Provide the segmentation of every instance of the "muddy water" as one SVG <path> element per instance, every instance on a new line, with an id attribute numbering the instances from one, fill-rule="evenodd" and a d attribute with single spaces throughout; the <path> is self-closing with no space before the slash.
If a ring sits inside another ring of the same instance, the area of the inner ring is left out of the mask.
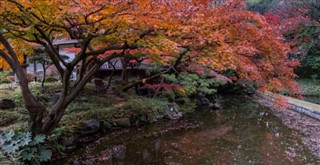
<path id="1" fill-rule="evenodd" d="M 133 128 L 105 137 L 99 139 L 93 144 L 82 148 L 67 157 L 56 162 L 60 164 L 80 164 L 123 165 L 142 165 L 146 164 L 159 165 L 167 164 L 172 165 L 176 165 L 181 164 L 185 165 L 212 164 L 270 164 L 280 165 L 293 164 L 320 164 L 320 161 L 315 158 L 301 143 L 301 135 L 283 125 L 278 118 L 269 113 L 267 109 L 245 98 L 229 98 L 224 104 L 223 110 L 215 111 L 201 111 L 186 117 L 180 121 L 159 123 L 139 128 Z"/>

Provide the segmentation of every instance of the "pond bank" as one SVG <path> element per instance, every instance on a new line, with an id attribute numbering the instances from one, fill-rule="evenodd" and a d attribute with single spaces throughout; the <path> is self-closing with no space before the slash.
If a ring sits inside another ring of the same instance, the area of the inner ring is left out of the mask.
<path id="1" fill-rule="evenodd" d="M 271 93 L 267 93 L 265 94 L 259 93 L 258 96 L 264 99 L 270 103 L 268 104 L 272 104 L 275 98 L 276 99 L 278 97 L 283 97 L 286 101 L 287 107 L 285 108 L 290 109 L 308 116 L 316 119 L 320 120 L 320 105 L 318 104 L 313 103 L 301 100 L 286 96 L 282 95 L 275 94 Z"/>
<path id="2" fill-rule="evenodd" d="M 94 144 L 86 145 L 64 158 L 55 160 L 53 164 L 102 164 L 106 165 L 110 164 L 162 164 L 184 164 L 188 165 L 199 164 L 302 164 L 320 164 L 319 159 L 312 155 L 308 149 L 303 145 L 301 136 L 298 132 L 287 127 L 265 107 L 258 104 L 245 97 L 239 98 L 230 98 L 223 101 L 223 109 L 216 111 L 207 111 L 201 110 L 184 117 L 180 120 L 176 121 L 164 122 L 157 123 L 142 127 L 134 127 L 129 129 L 125 129 L 120 132 L 98 138 Z"/>
<path id="3" fill-rule="evenodd" d="M 316 119 L 310 117 L 293 110 L 290 109 L 282 110 L 275 109 L 273 105 L 268 101 L 264 99 L 258 98 L 259 102 L 263 105 L 269 107 L 270 112 L 274 114 L 276 116 L 288 127 L 298 132 L 301 136 L 302 141 L 305 146 L 311 151 L 313 155 L 320 159 L 320 120 Z"/>

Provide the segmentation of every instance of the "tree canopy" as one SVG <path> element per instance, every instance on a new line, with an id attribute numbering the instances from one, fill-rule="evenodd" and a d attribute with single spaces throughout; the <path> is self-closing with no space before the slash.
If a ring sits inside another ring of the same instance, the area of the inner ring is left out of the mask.
<path id="1" fill-rule="evenodd" d="M 78 0 L 1 0 L 0 21 L 0 65 L 4 68 L 10 67 L 19 74 L 22 56 L 31 54 L 32 48 L 36 46 L 42 46 L 61 74 L 63 86 L 59 101 L 53 106 L 51 112 L 46 112 L 45 108 L 39 108 L 36 100 L 25 102 L 33 114 L 37 114 L 38 125 L 33 128 L 45 133 L 50 132 L 63 116 L 66 106 L 76 97 L 84 85 L 99 68 L 104 63 L 118 57 L 124 58 L 148 60 L 149 63 L 154 63 L 175 68 L 182 68 L 188 65 L 196 65 L 213 69 L 220 73 L 233 70 L 236 74 L 229 78 L 240 84 L 244 80 L 256 83 L 260 90 L 272 90 L 276 92 L 282 89 L 289 89 L 294 92 L 298 89 L 293 79 L 295 75 L 292 70 L 298 65 L 297 61 L 287 59 L 288 46 L 282 43 L 282 39 L 275 31 L 274 26 L 270 26 L 264 17 L 255 13 L 245 10 L 245 5 L 241 0 L 219 1 L 195 0 L 186 1 L 176 0 Z M 56 39 L 75 39 L 79 41 L 80 48 L 76 50 L 76 57 L 70 62 L 65 61 L 58 53 L 53 44 Z M 72 87 L 69 81 L 71 73 L 79 62 L 83 63 L 83 73 Z M 28 94 L 28 88 L 26 84 L 22 88 Z M 18 77 L 23 80 L 24 75 L 21 71 Z M 30 99 L 30 95 L 25 94 L 25 99 Z"/>

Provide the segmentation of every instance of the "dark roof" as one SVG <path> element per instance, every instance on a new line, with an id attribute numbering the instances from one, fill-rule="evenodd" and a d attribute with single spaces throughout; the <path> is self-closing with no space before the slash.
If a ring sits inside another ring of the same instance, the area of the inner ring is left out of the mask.
<path id="1" fill-rule="evenodd" d="M 62 39 L 60 40 L 55 40 L 53 41 L 53 45 L 57 46 L 58 45 L 62 45 L 75 44 L 79 43 L 79 40 L 73 39 Z"/>

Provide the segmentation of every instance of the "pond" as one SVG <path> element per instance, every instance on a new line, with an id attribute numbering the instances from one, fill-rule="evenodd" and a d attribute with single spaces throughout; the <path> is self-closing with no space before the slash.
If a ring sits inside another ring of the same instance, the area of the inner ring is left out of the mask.
<path id="1" fill-rule="evenodd" d="M 229 98 L 224 101 L 222 110 L 216 111 L 198 111 L 185 117 L 182 120 L 152 124 L 144 127 L 127 129 L 119 133 L 100 138 L 94 143 L 81 148 L 65 158 L 55 162 L 59 164 L 71 164 L 136 165 L 145 165 L 149 164 L 156 165 L 170 164 L 168 165 L 226 164 L 320 164 L 319 160 L 311 154 L 301 142 L 301 135 L 283 125 L 279 119 L 271 114 L 267 109 L 252 101 L 248 98 Z"/>

